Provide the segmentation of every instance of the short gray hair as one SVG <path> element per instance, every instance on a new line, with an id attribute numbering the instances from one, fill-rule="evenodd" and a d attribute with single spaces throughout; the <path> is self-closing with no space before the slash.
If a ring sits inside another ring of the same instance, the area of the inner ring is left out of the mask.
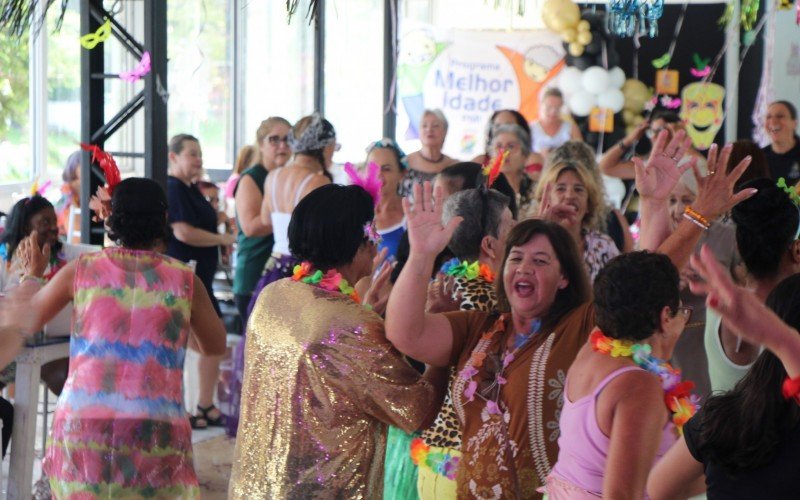
<path id="1" fill-rule="evenodd" d="M 481 242 L 485 236 L 498 237 L 498 230 L 504 210 L 509 207 L 509 198 L 496 190 L 492 190 L 482 193 L 480 188 L 461 191 L 453 194 L 445 202 L 442 209 L 442 222 L 445 226 L 454 217 L 459 216 L 463 218 L 463 222 L 456 227 L 448 246 L 457 258 L 464 260 L 476 260 L 480 254 Z M 487 210 L 485 220 L 485 227 L 482 227 L 484 210 Z"/>
<path id="2" fill-rule="evenodd" d="M 447 132 L 449 124 L 447 119 L 442 110 L 437 108 L 435 109 L 425 109 L 420 119 L 420 123 L 426 116 L 430 115 L 436 117 L 443 125 L 445 132 Z"/>
<path id="3" fill-rule="evenodd" d="M 492 127 L 491 135 L 493 144 L 499 134 L 506 133 L 510 133 L 515 135 L 520 143 L 523 154 L 527 157 L 531 152 L 531 141 L 530 136 L 523 128 L 516 124 L 500 124 Z"/>
<path id="4" fill-rule="evenodd" d="M 561 163 L 580 163 L 590 172 L 597 172 L 598 168 L 594 149 L 585 143 L 581 141 L 570 140 L 552 150 L 546 159 L 545 164 L 545 170 L 551 166 Z"/>

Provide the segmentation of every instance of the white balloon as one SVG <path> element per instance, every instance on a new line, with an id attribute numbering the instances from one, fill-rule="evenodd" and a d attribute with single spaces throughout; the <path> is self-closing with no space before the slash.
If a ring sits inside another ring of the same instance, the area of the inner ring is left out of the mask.
<path id="1" fill-rule="evenodd" d="M 582 75 L 582 84 L 584 89 L 589 92 L 596 95 L 600 94 L 607 90 L 609 85 L 609 75 L 606 70 L 598 66 L 592 66 L 584 71 Z"/>
<path id="2" fill-rule="evenodd" d="M 581 81 L 582 72 L 578 68 L 572 67 L 566 67 L 559 73 L 558 88 L 567 96 L 568 96 L 582 89 L 582 79 Z"/>
<path id="3" fill-rule="evenodd" d="M 600 107 L 610 109 L 615 113 L 619 112 L 624 108 L 625 98 L 621 90 L 612 88 L 599 95 L 597 98 L 597 105 Z"/>
<path id="4" fill-rule="evenodd" d="M 588 116 L 596 104 L 596 96 L 593 94 L 584 90 L 581 90 L 572 95 L 569 100 L 568 103 L 570 110 L 575 116 Z"/>
<path id="5" fill-rule="evenodd" d="M 615 67 L 608 71 L 609 75 L 609 88 L 617 89 L 621 89 L 626 79 L 626 76 L 623 70 L 619 67 Z"/>

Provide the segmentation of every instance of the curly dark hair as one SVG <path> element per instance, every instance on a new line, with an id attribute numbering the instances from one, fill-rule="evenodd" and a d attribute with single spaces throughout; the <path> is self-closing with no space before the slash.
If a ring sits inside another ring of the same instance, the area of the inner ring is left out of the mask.
<path id="1" fill-rule="evenodd" d="M 736 226 L 736 239 L 738 250 L 749 273 L 757 279 L 768 279 L 777 276 L 784 255 L 794 240 L 800 221 L 800 212 L 789 196 L 776 186 L 774 181 L 762 178 L 743 184 L 741 188 L 756 188 L 758 193 L 734 206 L 731 213 Z"/>
<path id="2" fill-rule="evenodd" d="M 14 205 L 8 217 L 5 229 L 0 238 L 0 243 L 5 243 L 7 247 L 7 258 L 10 260 L 19 244 L 22 240 L 30 234 L 33 229 L 30 224 L 31 219 L 37 214 L 43 210 L 48 208 L 53 209 L 52 203 L 40 195 L 35 195 L 30 197 L 21 199 Z M 55 255 L 62 247 L 62 243 L 59 241 L 53 245 L 52 254 Z"/>
<path id="3" fill-rule="evenodd" d="M 506 247 L 501 269 L 505 269 L 512 248 L 524 245 L 536 236 L 541 234 L 547 238 L 554 249 L 556 257 L 560 264 L 562 273 L 568 283 L 566 287 L 557 291 L 555 299 L 543 321 L 542 330 L 551 329 L 567 314 L 580 305 L 590 300 L 591 288 L 586 270 L 575 240 L 563 227 L 556 223 L 539 219 L 528 219 L 517 224 L 509 233 L 506 239 Z M 496 279 L 496 290 L 499 310 L 505 312 L 511 309 L 502 279 Z"/>
<path id="4" fill-rule="evenodd" d="M 128 178 L 119 183 L 114 190 L 111 203 L 113 211 L 106 221 L 106 226 L 110 238 L 126 248 L 139 249 L 150 249 L 159 243 L 167 243 L 172 236 L 172 231 L 166 215 L 168 205 L 166 196 L 161 186 L 151 179 L 139 178 Z"/>
<path id="5" fill-rule="evenodd" d="M 289 245 L 292 253 L 297 259 L 309 261 L 316 268 L 326 270 L 350 263 L 356 255 L 361 245 L 365 244 L 364 225 L 371 222 L 374 217 L 373 199 L 361 186 L 343 186 L 329 183 L 314 190 L 302 199 L 293 211 L 288 229 Z"/>
<path id="6" fill-rule="evenodd" d="M 756 469 L 770 463 L 774 458 L 779 447 L 790 433 L 800 425 L 800 407 L 792 400 L 782 398 L 781 388 L 787 373 L 781 361 L 770 351 L 764 351 L 744 376 L 730 392 L 709 397 L 700 413 L 694 418 L 700 418 L 699 434 L 696 443 L 699 453 L 729 473 Z M 780 282 L 768 297 L 766 303 L 782 320 L 795 329 L 800 329 L 800 274 L 796 274 Z"/>
<path id="7" fill-rule="evenodd" d="M 620 255 L 608 262 L 598 274 L 594 284 L 594 292 L 596 324 L 606 335 L 613 338 L 640 341 L 650 336 L 661 327 L 661 313 L 664 307 L 669 307 L 673 314 L 677 313 L 680 302 L 679 293 L 679 273 L 668 257 L 662 254 L 639 251 Z"/>

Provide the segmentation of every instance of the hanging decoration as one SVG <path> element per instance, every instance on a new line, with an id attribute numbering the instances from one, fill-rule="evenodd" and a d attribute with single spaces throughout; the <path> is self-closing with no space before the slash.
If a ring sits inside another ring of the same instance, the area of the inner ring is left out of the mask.
<path id="1" fill-rule="evenodd" d="M 658 22 L 663 15 L 664 5 L 664 0 L 610 0 L 608 4 L 609 18 L 609 28 L 613 34 L 619 37 L 629 37 L 646 35 L 654 39 L 658 34 Z"/>
<path id="2" fill-rule="evenodd" d="M 679 115 L 685 126 L 686 131 L 692 141 L 693 146 L 699 150 L 707 150 L 713 142 L 724 121 L 724 105 L 725 88 L 715 83 L 707 82 L 695 82 L 684 86 L 681 92 L 681 110 Z"/>
<path id="3" fill-rule="evenodd" d="M 89 33 L 80 37 L 80 43 L 83 48 L 90 50 L 94 48 L 101 43 L 106 41 L 111 36 L 111 21 L 107 18 L 103 24 L 93 33 Z"/>
<path id="4" fill-rule="evenodd" d="M 747 32 L 752 31 L 756 22 L 760 5 L 760 0 L 741 0 L 740 15 L 741 27 Z M 735 9 L 734 2 L 727 3 L 727 5 L 722 15 L 718 21 L 718 23 L 721 29 L 726 29 L 733 19 Z"/>
<path id="5" fill-rule="evenodd" d="M 671 61 L 671 53 L 666 53 L 659 57 L 660 58 L 654 59 L 651 63 L 653 67 L 657 69 L 661 69 L 669 65 Z"/>
<path id="6" fill-rule="evenodd" d="M 673 98 L 667 95 L 663 95 L 660 99 L 661 106 L 667 109 L 674 110 L 680 108 L 681 104 L 681 98 Z"/>
<path id="7" fill-rule="evenodd" d="M 141 79 L 151 71 L 151 57 L 149 52 L 145 51 L 143 54 L 139 63 L 133 70 L 119 73 L 119 78 L 132 83 Z"/>
<path id="8" fill-rule="evenodd" d="M 704 58 L 700 57 L 698 53 L 693 53 L 693 58 L 694 68 L 690 68 L 690 73 L 697 78 L 703 78 L 710 74 L 711 69 L 709 65 L 711 58 Z"/>

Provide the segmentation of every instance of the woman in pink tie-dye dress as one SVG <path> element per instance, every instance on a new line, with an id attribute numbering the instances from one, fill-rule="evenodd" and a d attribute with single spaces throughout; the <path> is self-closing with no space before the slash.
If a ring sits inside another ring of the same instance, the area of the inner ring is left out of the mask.
<path id="1" fill-rule="evenodd" d="M 34 296 L 32 304 L 40 322 L 71 298 L 74 302 L 69 376 L 57 406 L 44 465 L 55 498 L 197 498 L 199 491 L 192 461 L 191 430 L 183 408 L 182 380 L 184 359 L 188 337 L 193 330 L 201 350 L 213 355 L 225 351 L 225 331 L 201 282 L 185 264 L 156 252 L 164 249 L 169 233 L 166 218 L 166 200 L 162 188 L 147 179 L 127 179 L 116 187 L 107 224 L 111 237 L 121 243 L 121 248 L 107 248 L 97 253 L 85 255 L 63 269 L 61 273 Z M 36 262 L 40 256 L 33 255 L 30 260 Z"/>

